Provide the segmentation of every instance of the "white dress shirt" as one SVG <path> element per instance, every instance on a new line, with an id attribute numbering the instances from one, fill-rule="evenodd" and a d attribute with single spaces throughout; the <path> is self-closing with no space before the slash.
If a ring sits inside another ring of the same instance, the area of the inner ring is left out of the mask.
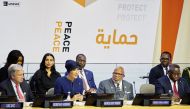
<path id="1" fill-rule="evenodd" d="M 79 77 L 82 79 L 83 83 L 83 87 L 86 91 L 90 89 L 89 85 L 88 84 L 84 70 L 82 69 L 79 74 Z"/>
<path id="2" fill-rule="evenodd" d="M 166 68 L 162 66 L 164 73 L 164 75 L 167 75 Z M 167 68 L 169 71 L 169 66 Z"/>
<path id="3" fill-rule="evenodd" d="M 174 83 L 169 77 L 169 76 L 167 77 L 169 78 L 172 88 L 172 90 L 174 90 L 174 86 L 173 88 L 174 85 Z M 176 81 L 176 88 L 178 92 L 178 81 Z"/>
<path id="4" fill-rule="evenodd" d="M 115 87 L 117 87 L 118 82 L 119 83 L 119 87 L 121 91 L 122 89 L 122 80 L 120 81 L 115 82 L 117 81 L 114 82 Z"/>

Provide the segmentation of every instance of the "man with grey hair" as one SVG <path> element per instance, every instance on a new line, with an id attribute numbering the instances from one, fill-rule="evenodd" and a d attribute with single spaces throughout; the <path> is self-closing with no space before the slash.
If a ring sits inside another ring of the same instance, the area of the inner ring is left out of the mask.
<path id="1" fill-rule="evenodd" d="M 8 69 L 8 74 L 9 78 L 0 83 L 0 93 L 1 91 L 2 95 L 9 96 L 16 96 L 18 100 L 19 101 L 23 102 L 25 101 L 29 102 L 27 101 L 32 101 L 33 99 L 33 97 L 30 87 L 24 79 L 24 71 L 21 65 L 15 64 L 11 64 Z"/>

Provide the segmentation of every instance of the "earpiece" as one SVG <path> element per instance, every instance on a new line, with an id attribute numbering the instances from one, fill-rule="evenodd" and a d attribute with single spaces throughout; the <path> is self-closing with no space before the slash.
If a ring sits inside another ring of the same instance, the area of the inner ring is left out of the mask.
<path id="1" fill-rule="evenodd" d="M 125 74 L 123 74 L 123 77 L 125 77 Z"/>

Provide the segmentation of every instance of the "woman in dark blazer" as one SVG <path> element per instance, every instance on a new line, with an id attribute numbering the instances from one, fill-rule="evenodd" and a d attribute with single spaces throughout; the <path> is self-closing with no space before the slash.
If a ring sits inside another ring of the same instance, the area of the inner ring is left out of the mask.
<path id="1" fill-rule="evenodd" d="M 43 58 L 40 64 L 40 69 L 36 71 L 30 82 L 30 86 L 32 90 L 34 95 L 39 94 L 46 94 L 46 93 L 49 89 L 54 87 L 55 82 L 57 78 L 61 76 L 59 72 L 56 71 L 55 64 L 55 59 L 53 55 L 54 54 L 48 53 L 46 53 Z"/>

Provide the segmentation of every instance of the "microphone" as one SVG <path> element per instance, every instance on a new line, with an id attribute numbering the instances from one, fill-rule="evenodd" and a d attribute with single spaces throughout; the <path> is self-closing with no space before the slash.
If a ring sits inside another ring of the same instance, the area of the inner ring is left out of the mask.
<path id="1" fill-rule="evenodd" d="M 134 87 L 134 92 L 136 96 L 136 92 L 135 81 L 133 81 Z"/>
<path id="2" fill-rule="evenodd" d="M 150 77 L 148 76 L 140 76 L 139 78 L 143 79 L 148 78 Z"/>

